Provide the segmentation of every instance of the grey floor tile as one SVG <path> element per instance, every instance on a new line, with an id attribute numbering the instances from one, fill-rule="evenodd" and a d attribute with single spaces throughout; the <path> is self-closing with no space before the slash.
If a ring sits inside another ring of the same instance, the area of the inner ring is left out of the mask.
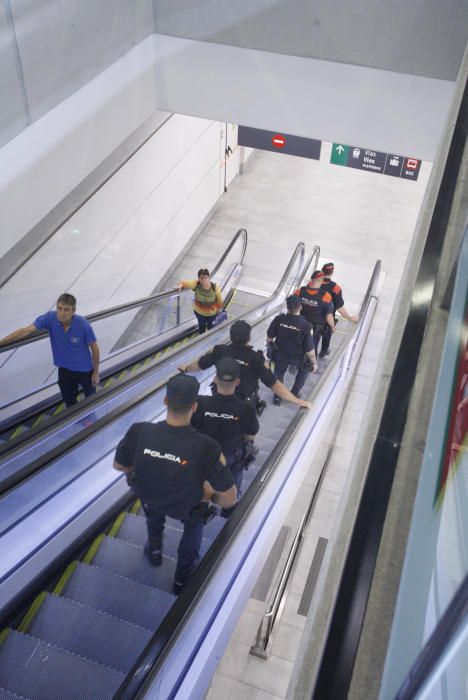
<path id="1" fill-rule="evenodd" d="M 298 614 L 297 611 L 302 597 L 293 593 L 288 593 L 281 617 L 281 622 L 292 626 L 302 630 L 304 627 L 306 618 Z"/>
<path id="2" fill-rule="evenodd" d="M 299 628 L 280 622 L 272 644 L 271 653 L 275 656 L 294 662 L 297 656 L 303 632 Z"/>
<path id="3" fill-rule="evenodd" d="M 346 486 L 348 473 L 347 470 L 335 468 L 328 470 L 323 483 L 323 487 L 330 491 L 335 492 L 333 493 L 341 494 Z"/>
<path id="4" fill-rule="evenodd" d="M 244 679 L 247 683 L 261 690 L 278 695 L 280 697 L 284 697 L 286 693 L 293 667 L 293 662 L 287 660 L 270 654 L 267 660 L 250 657 L 248 663 Z"/>
<path id="5" fill-rule="evenodd" d="M 227 700 L 228 697 L 232 688 L 235 683 L 234 679 L 224 676 L 220 673 L 216 672 L 213 678 L 209 689 L 205 697 L 208 700 Z"/>
<path id="6" fill-rule="evenodd" d="M 281 697 L 285 697 L 286 696 L 281 696 L 261 690 L 260 690 L 257 695 L 256 700 L 276 700 Z"/>
<path id="7" fill-rule="evenodd" d="M 258 688 L 240 681 L 234 681 L 230 689 L 228 696 L 224 695 L 224 700 L 257 700 L 259 692 Z"/>
<path id="8" fill-rule="evenodd" d="M 250 648 L 248 645 L 242 644 L 236 641 L 231 640 L 226 649 L 222 657 L 217 670 L 221 674 L 230 678 L 241 680 L 243 679 L 249 656 Z"/>

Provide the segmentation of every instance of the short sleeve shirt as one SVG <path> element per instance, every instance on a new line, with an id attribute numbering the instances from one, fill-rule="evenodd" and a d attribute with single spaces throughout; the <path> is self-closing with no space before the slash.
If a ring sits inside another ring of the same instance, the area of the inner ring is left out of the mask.
<path id="1" fill-rule="evenodd" d="M 302 315 L 286 314 L 280 314 L 274 318 L 267 331 L 267 337 L 276 339 L 276 343 L 279 353 L 285 357 L 295 359 L 300 359 L 304 354 L 314 349 L 313 338 L 313 326 Z"/>
<path id="2" fill-rule="evenodd" d="M 265 366 L 265 357 L 262 351 L 256 351 L 250 346 L 242 346 L 234 344 L 228 345 L 217 345 L 213 349 L 198 360 L 198 363 L 201 369 L 206 369 L 212 366 L 219 360 L 225 357 L 230 357 L 236 360 L 240 366 L 240 383 L 236 389 L 236 395 L 242 398 L 250 397 L 257 388 L 259 378 L 269 389 L 277 380 L 272 371 Z"/>
<path id="3" fill-rule="evenodd" d="M 254 435 L 260 430 L 256 411 L 253 405 L 240 399 L 234 395 L 226 396 L 216 394 L 212 396 L 199 396 L 197 410 L 192 417 L 192 425 L 202 433 L 211 437 L 219 443 L 225 455 L 232 454 L 241 443 L 243 435 Z"/>
<path id="4" fill-rule="evenodd" d="M 344 306 L 344 302 L 342 294 L 342 288 L 337 283 L 332 280 L 322 284 L 320 289 L 327 292 L 331 295 L 334 308 L 335 311 L 339 309 Z"/>
<path id="5" fill-rule="evenodd" d="M 89 345 L 97 340 L 90 323 L 84 317 L 74 314 L 70 326 L 65 333 L 63 325 L 58 319 L 56 311 L 50 311 L 34 319 L 34 325 L 39 330 L 45 330 L 49 332 L 54 364 L 58 367 L 65 368 L 72 371 L 85 372 L 93 369 L 93 363 Z"/>
<path id="6" fill-rule="evenodd" d="M 203 481 L 208 481 L 216 491 L 224 491 L 230 488 L 234 483 L 229 469 L 220 462 L 221 449 L 218 443 L 208 436 L 198 434 L 192 426 L 176 427 L 168 425 L 166 421 L 155 423 L 137 423 L 131 426 L 117 448 L 115 457 L 116 461 L 124 466 L 135 466 L 135 486 L 137 494 L 142 501 L 151 503 L 152 507 L 171 517 L 183 519 L 188 516 L 191 510 L 203 498 Z"/>
<path id="7" fill-rule="evenodd" d="M 325 325 L 327 314 L 333 314 L 334 310 L 331 295 L 327 292 L 322 290 L 322 288 L 315 289 L 305 285 L 295 292 L 301 298 L 302 306 L 301 314 L 305 317 L 305 319 L 314 325 Z"/>

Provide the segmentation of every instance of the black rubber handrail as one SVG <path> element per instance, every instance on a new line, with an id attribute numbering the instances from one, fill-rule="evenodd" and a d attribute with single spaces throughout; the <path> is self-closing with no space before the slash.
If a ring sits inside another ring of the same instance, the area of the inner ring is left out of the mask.
<path id="1" fill-rule="evenodd" d="M 125 412 L 134 408 L 134 406 L 157 392 L 166 385 L 167 381 L 164 381 L 140 394 L 138 397 L 134 397 L 94 424 L 85 429 L 82 434 L 82 439 L 85 440 L 121 416 Z M 50 451 L 47 459 L 40 460 L 45 462 L 41 468 L 47 467 L 50 462 L 64 454 L 75 446 L 81 440 L 75 436 L 69 439 L 66 443 Z M 22 593 L 18 596 L 2 609 L 2 620 L 4 621 L 11 619 L 17 614 L 18 606 L 25 603 L 25 593 Z M 304 243 L 297 246 L 288 266 L 291 270 L 297 257 L 304 258 Z M 45 577 L 50 576 L 50 566 L 47 571 L 40 575 L 39 580 L 43 581 Z M 32 582 L 27 587 L 28 595 L 33 595 L 34 585 Z M 253 326 L 264 321 L 263 317 L 252 324 Z M 64 559 L 62 554 L 56 560 L 63 563 Z M 271 297 L 262 303 L 265 305 L 271 302 Z M 301 277 L 305 274 L 306 266 L 300 272 Z M 285 273 L 282 278 L 287 280 L 288 275 Z M 250 313 L 248 312 L 242 316 L 245 317 Z M 268 315 L 273 314 L 273 309 Z M 83 542 L 83 538 L 80 538 L 80 542 Z M 200 337 L 200 342 L 204 339 Z M 183 349 L 177 352 L 183 352 Z M 299 280 L 296 278 L 295 283 Z M 39 464 L 35 465 L 40 468 Z"/>
<path id="2" fill-rule="evenodd" d="M 172 289 L 161 292 L 126 303 L 119 305 L 85 316 L 88 321 L 92 322 L 113 316 L 135 308 L 147 305 L 173 296 L 177 296 L 188 290 L 179 290 L 177 287 Z M 213 277 L 217 272 L 240 237 L 243 237 L 243 241 L 242 250 L 238 264 L 242 264 L 246 250 L 248 237 L 246 228 L 241 228 L 235 234 L 211 273 Z M 26 338 L 0 346 L 0 353 L 7 352 L 19 347 L 33 343 L 48 336 L 47 331 L 41 331 Z"/>
<path id="3" fill-rule="evenodd" d="M 112 410 L 109 414 L 100 418 L 92 425 L 82 430 L 77 434 L 68 438 L 62 443 L 24 466 L 4 480 L 0 488 L 0 497 L 28 478 L 47 466 L 49 462 L 56 460 L 83 440 L 85 440 L 112 422 L 166 385 L 167 380 L 140 393 L 128 401 Z M 296 248 L 280 281 L 272 295 L 267 299 L 237 318 L 244 319 L 260 308 L 265 307 L 280 293 L 281 288 L 285 285 L 298 258 L 300 262 L 300 272 L 297 277 L 303 278 L 306 266 L 310 263 L 310 258 L 304 267 L 305 249 L 304 243 L 299 243 Z M 129 387 L 154 371 L 154 367 L 144 368 L 138 375 L 128 379 L 124 382 L 101 392 L 92 404 L 94 408 L 98 407 L 113 394 Z M 90 412 L 90 404 L 81 406 L 77 406 L 74 410 L 75 419 Z M 178 348 L 173 351 L 163 360 L 162 364 L 176 356 L 184 353 L 187 348 Z M 42 432 L 44 436 L 53 433 L 57 427 L 55 423 Z M 203 343 L 208 335 L 204 335 L 194 339 L 192 346 Z M 26 448 L 24 444 L 16 450 L 20 453 Z M 265 317 L 263 317 L 251 325 L 254 326 L 263 321 Z M 215 335 L 218 329 L 214 329 L 208 332 Z M 223 332 L 229 324 L 224 324 Z"/>
<path id="4" fill-rule="evenodd" d="M 371 456 L 336 598 L 314 689 L 311 696 L 312 700 L 334 700 L 348 696 L 353 670 L 391 493 L 419 360 L 438 271 L 439 263 L 466 140 L 465 116 L 468 108 L 468 95 L 466 86 L 456 122 L 421 261 L 415 283 L 409 312 L 398 353 L 392 373 L 383 411 Z"/>
<path id="5" fill-rule="evenodd" d="M 260 494 L 273 476 L 275 468 L 290 442 L 292 435 L 303 420 L 304 412 L 300 411 L 295 414 L 288 427 L 278 441 L 240 501 L 235 510 L 200 563 L 193 577 L 168 614 L 127 676 L 115 698 L 128 700 L 137 696 L 150 674 L 153 679 L 161 669 L 164 662 L 183 630 L 183 624 L 203 595 L 207 586 L 243 522 L 257 501 Z M 358 323 L 348 339 L 331 358 L 319 382 L 314 386 L 307 400 L 312 401 L 322 385 L 333 372 L 336 366 L 343 358 L 349 345 L 360 332 L 371 300 L 374 296 L 375 288 L 381 268 L 381 262 L 377 261 L 361 306 L 361 315 Z"/>

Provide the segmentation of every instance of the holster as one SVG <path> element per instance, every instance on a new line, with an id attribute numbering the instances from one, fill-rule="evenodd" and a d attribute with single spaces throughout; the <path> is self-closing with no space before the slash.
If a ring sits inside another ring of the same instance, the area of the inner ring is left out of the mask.
<path id="1" fill-rule="evenodd" d="M 205 525 L 209 522 L 216 516 L 217 512 L 217 508 L 213 505 L 205 501 L 201 501 L 201 502 L 195 505 L 189 513 L 189 517 L 192 522 L 201 524 Z"/>
<path id="2" fill-rule="evenodd" d="M 243 463 L 244 469 L 248 469 L 249 465 L 254 462 L 257 455 L 260 449 L 255 445 L 253 441 L 249 440 L 243 440 L 244 448 L 244 452 Z"/>

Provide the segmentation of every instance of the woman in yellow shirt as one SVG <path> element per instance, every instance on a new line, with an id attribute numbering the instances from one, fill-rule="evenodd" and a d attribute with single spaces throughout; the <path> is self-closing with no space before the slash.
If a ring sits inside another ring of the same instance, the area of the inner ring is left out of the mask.
<path id="1" fill-rule="evenodd" d="M 198 280 L 183 280 L 179 282 L 178 289 L 192 289 L 194 292 L 193 309 L 198 322 L 199 332 L 201 334 L 211 329 L 218 313 L 222 310 L 223 302 L 220 288 L 214 283 L 210 281 L 210 274 L 207 268 L 201 268 L 198 272 Z"/>

